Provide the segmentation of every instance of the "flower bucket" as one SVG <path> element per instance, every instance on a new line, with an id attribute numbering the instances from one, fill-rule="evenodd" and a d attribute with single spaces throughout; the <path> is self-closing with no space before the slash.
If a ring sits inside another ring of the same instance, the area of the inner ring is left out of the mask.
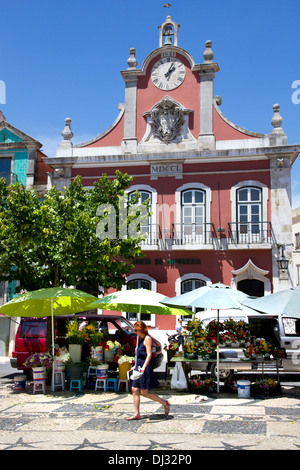
<path id="1" fill-rule="evenodd" d="M 119 379 L 122 380 L 127 380 L 127 373 L 131 368 L 132 367 L 131 363 L 128 362 L 124 362 L 126 363 L 119 364 Z"/>
<path id="2" fill-rule="evenodd" d="M 82 380 L 83 376 L 84 368 L 84 363 L 82 363 L 78 362 L 80 363 L 76 363 L 68 365 L 68 371 L 69 379 L 72 380 Z"/>
<path id="3" fill-rule="evenodd" d="M 58 358 L 60 357 L 56 357 L 54 361 L 54 372 L 64 372 L 65 370 L 65 364 Z"/>
<path id="4" fill-rule="evenodd" d="M 99 362 L 103 361 L 103 350 L 101 346 L 96 346 L 98 347 L 92 347 L 92 357 L 96 358 Z"/>
<path id="5" fill-rule="evenodd" d="M 246 380 L 239 380 L 241 381 L 237 381 L 238 393 L 238 397 L 241 398 L 250 398 L 250 381 Z"/>
<path id="6" fill-rule="evenodd" d="M 104 350 L 104 360 L 107 362 L 113 362 L 114 360 L 114 354 L 112 350 Z"/>
<path id="7" fill-rule="evenodd" d="M 41 381 L 46 380 L 46 371 L 44 367 L 36 367 L 32 369 L 33 375 L 33 379 L 36 383 L 36 381 Z"/>
<path id="8" fill-rule="evenodd" d="M 82 346 L 81 344 L 69 344 L 69 353 L 74 363 L 79 363 L 81 362 Z"/>
<path id="9" fill-rule="evenodd" d="M 108 378 L 108 364 L 102 364 L 97 366 L 97 379 L 104 379 Z"/>

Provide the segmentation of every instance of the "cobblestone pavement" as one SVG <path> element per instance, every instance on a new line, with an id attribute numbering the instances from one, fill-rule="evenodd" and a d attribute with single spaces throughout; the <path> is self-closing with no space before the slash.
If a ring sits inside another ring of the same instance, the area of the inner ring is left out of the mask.
<path id="1" fill-rule="evenodd" d="M 262 450 L 298 450 L 300 446 L 300 386 L 284 386 L 282 396 L 270 398 L 263 397 L 238 398 L 237 394 L 227 394 L 223 393 L 207 396 L 203 402 L 193 394 L 185 392 L 178 392 L 162 387 L 156 392 L 171 402 L 170 415 L 165 419 L 163 407 L 159 404 L 143 398 L 141 402 L 142 419 L 138 421 L 129 421 L 125 419 L 133 414 L 133 407 L 131 393 L 122 393 L 87 390 L 82 393 L 68 390 L 51 392 L 50 387 L 46 387 L 46 394 L 40 393 L 33 394 L 32 382 L 26 383 L 26 390 L 22 392 L 13 392 L 13 376 L 0 377 L 0 450 L 46 450 L 103 450 L 110 451 L 109 455 L 114 455 L 116 451 L 165 451 L 167 455 L 175 451 L 220 450 L 225 449 Z"/>

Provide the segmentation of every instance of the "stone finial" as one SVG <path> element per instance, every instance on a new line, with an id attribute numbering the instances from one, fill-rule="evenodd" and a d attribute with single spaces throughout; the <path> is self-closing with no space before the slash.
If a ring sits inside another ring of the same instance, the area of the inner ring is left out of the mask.
<path id="1" fill-rule="evenodd" d="M 70 126 L 71 124 L 71 120 L 70 118 L 66 118 L 65 121 L 65 126 L 61 134 L 63 137 L 64 141 L 70 141 L 73 136 L 73 134 Z"/>
<path id="2" fill-rule="evenodd" d="M 204 62 L 207 63 L 212 63 L 214 56 L 213 52 L 211 48 L 212 46 L 212 42 L 211 40 L 207 40 L 206 43 L 206 49 L 203 54 L 204 58 Z"/>
<path id="3" fill-rule="evenodd" d="M 283 120 L 282 116 L 279 114 L 280 106 L 279 104 L 274 104 L 273 107 L 274 113 L 271 123 L 274 128 L 272 131 L 272 133 L 279 133 L 279 134 L 283 133 L 283 130 L 281 126 L 282 126 Z"/>
<path id="4" fill-rule="evenodd" d="M 138 64 L 135 56 L 136 52 L 135 48 L 131 47 L 133 48 L 130 48 L 130 55 L 127 61 L 127 63 L 130 69 L 135 69 L 137 65 Z"/>
<path id="5" fill-rule="evenodd" d="M 2 111 L 0 109 L 0 123 L 2 121 L 6 121 L 6 119 Z"/>

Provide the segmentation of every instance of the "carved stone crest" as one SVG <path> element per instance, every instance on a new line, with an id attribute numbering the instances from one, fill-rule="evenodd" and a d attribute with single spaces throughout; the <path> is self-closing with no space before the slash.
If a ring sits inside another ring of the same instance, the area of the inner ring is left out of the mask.
<path id="1" fill-rule="evenodd" d="M 155 107 L 149 114 L 149 123 L 152 129 L 153 135 L 154 137 L 158 137 L 161 141 L 167 144 L 173 140 L 181 133 L 181 129 L 184 123 L 184 110 L 168 97 L 166 97 L 159 103 Z"/>

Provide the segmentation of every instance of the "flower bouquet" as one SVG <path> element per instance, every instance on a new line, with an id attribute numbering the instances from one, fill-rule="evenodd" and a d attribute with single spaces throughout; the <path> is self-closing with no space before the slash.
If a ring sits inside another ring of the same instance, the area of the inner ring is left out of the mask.
<path id="1" fill-rule="evenodd" d="M 200 333 L 200 334 L 204 333 L 204 330 L 202 321 L 199 319 L 192 319 L 194 320 L 189 320 L 187 323 L 187 331 L 194 333 Z"/>
<path id="2" fill-rule="evenodd" d="M 119 379 L 122 380 L 127 380 L 127 374 L 131 369 L 133 365 L 135 362 L 135 358 L 130 356 L 124 355 L 122 356 L 120 356 L 117 362 L 118 362 L 119 374 Z"/>
<path id="3" fill-rule="evenodd" d="M 265 379 L 261 379 L 252 384 L 251 387 L 253 391 L 254 392 L 261 395 L 266 395 L 270 396 L 279 395 L 281 394 L 281 389 L 280 385 L 275 379 L 271 378 L 267 378 Z"/>
<path id="4" fill-rule="evenodd" d="M 264 357 L 264 359 L 270 359 L 270 354 L 271 354 L 273 350 L 273 346 L 269 343 L 267 343 L 265 339 L 261 339 L 258 345 L 258 353 L 263 355 Z"/>
<path id="5" fill-rule="evenodd" d="M 189 341 L 191 342 L 186 342 L 183 347 L 184 353 L 184 357 L 190 359 L 197 359 L 198 357 L 198 344 L 195 343 L 195 341 Z"/>
<path id="6" fill-rule="evenodd" d="M 117 341 L 113 341 L 109 340 L 103 343 L 104 354 L 104 357 L 105 361 L 109 362 L 113 362 L 115 357 L 117 354 L 117 353 L 122 351 L 122 345 Z"/>
<path id="7" fill-rule="evenodd" d="M 117 361 L 119 365 L 122 364 L 127 363 L 131 363 L 129 364 L 133 365 L 135 361 L 135 358 L 130 356 L 124 355 L 123 355 L 119 357 L 118 361 Z"/>
<path id="8" fill-rule="evenodd" d="M 102 362 L 102 361 L 98 359 L 98 357 L 93 355 L 89 357 L 88 356 L 87 360 L 90 366 L 94 366 L 95 367 L 103 363 Z"/>
<path id="9" fill-rule="evenodd" d="M 36 352 L 27 358 L 24 364 L 26 368 L 32 368 L 43 367 L 47 369 L 50 369 L 52 365 L 52 358 L 50 354 L 49 353 L 41 352 Z"/>
<path id="10" fill-rule="evenodd" d="M 188 387 L 190 392 L 195 393 L 201 393 L 216 392 L 217 388 L 217 384 L 216 383 L 212 377 L 207 377 L 203 379 L 202 380 L 200 376 L 194 376 L 189 380 Z"/>
<path id="11" fill-rule="evenodd" d="M 68 320 L 66 325 L 67 331 L 66 337 L 68 340 L 69 344 L 78 344 L 82 345 L 85 341 L 87 339 L 86 326 L 79 327 L 78 322 L 79 321 L 75 318 L 74 320 Z"/>
<path id="12" fill-rule="evenodd" d="M 102 342 L 103 337 L 103 333 L 98 330 L 96 322 L 92 322 L 92 323 L 86 326 L 85 328 L 86 340 L 90 343 L 92 347 L 100 347 Z"/>
<path id="13" fill-rule="evenodd" d="M 203 359 L 210 359 L 215 358 L 216 354 L 216 347 L 217 347 L 216 343 L 207 341 L 199 347 L 198 352 L 198 356 L 199 356 Z"/>
<path id="14" fill-rule="evenodd" d="M 226 345 L 224 346 L 231 346 L 231 345 L 235 340 L 234 335 L 231 333 L 227 331 L 226 331 L 221 335 L 222 341 L 222 343 Z"/>
<path id="15" fill-rule="evenodd" d="M 252 344 L 250 344 L 247 348 L 243 349 L 243 351 L 245 358 L 252 360 L 255 360 L 258 352 L 258 347 L 257 347 Z"/>

